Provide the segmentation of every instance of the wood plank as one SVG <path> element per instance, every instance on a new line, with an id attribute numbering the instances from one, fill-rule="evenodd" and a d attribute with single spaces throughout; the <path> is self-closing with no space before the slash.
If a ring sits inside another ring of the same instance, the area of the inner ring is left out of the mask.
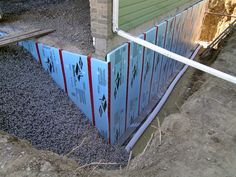
<path id="1" fill-rule="evenodd" d="M 1 41 L 3 41 L 17 37 L 24 36 L 22 35 L 30 34 L 36 32 L 41 31 L 41 29 L 35 29 L 35 30 L 24 32 L 26 31 L 18 33 L 14 33 L 8 34 L 2 37 Z"/>
<path id="2" fill-rule="evenodd" d="M 31 32 L 33 31 L 29 32 L 28 32 L 24 34 L 20 33 L 18 35 L 16 34 L 17 35 L 12 35 L 12 37 L 7 36 L 0 39 L 0 47 L 3 47 L 8 45 L 14 43 L 29 39 L 34 38 L 38 38 L 46 35 L 51 33 L 55 31 L 56 30 L 49 29 L 47 30 L 42 30 Z"/>

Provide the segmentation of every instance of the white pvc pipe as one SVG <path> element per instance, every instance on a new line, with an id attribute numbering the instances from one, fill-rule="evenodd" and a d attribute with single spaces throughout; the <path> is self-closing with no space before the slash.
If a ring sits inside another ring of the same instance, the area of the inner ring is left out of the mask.
<path id="1" fill-rule="evenodd" d="M 119 0 L 113 0 L 113 32 L 116 32 L 116 29 L 118 29 L 119 17 Z"/>
<path id="2" fill-rule="evenodd" d="M 169 87 L 160 101 L 153 111 L 148 117 L 147 119 L 138 130 L 134 135 L 125 148 L 128 153 L 133 147 L 142 135 L 147 128 L 149 126 L 156 116 L 160 111 L 162 107 L 165 103 L 175 86 L 179 80 L 185 72 L 187 70 L 188 66 L 189 65 L 185 65 L 185 66 L 179 73 Z M 191 62 L 194 59 L 201 47 L 200 45 L 195 51 L 191 57 Z"/>
<path id="3" fill-rule="evenodd" d="M 118 29 L 116 29 L 117 34 L 127 39 L 152 50 L 161 54 L 168 57 L 168 58 L 173 59 L 180 62 L 188 65 L 205 72 L 222 79 L 230 82 L 236 84 L 236 77 L 230 75 L 215 69 L 197 62 L 184 57 L 169 51 L 165 49 L 155 45 L 142 39 L 133 36 L 128 33 Z"/>

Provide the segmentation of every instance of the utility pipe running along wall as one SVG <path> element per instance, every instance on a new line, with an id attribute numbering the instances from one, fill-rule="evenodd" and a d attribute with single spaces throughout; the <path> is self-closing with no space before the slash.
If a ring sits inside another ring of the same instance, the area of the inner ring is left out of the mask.
<path id="1" fill-rule="evenodd" d="M 116 31 L 118 35 L 134 42 L 147 48 L 152 50 L 169 58 L 193 67 L 207 73 L 222 79 L 230 82 L 236 84 L 236 77 L 230 75 L 226 73 L 220 71 L 208 66 L 202 64 L 198 62 L 194 61 L 165 49 L 146 41 L 141 39 L 137 37 L 135 37 L 121 30 L 117 29 Z"/>
<path id="2" fill-rule="evenodd" d="M 179 55 L 163 48 L 146 41 L 137 37 L 133 36 L 130 34 L 126 32 L 119 29 L 119 17 L 118 19 L 119 13 L 119 0 L 113 0 L 113 31 L 115 32 L 120 36 L 126 39 L 134 42 L 147 48 L 152 50 L 169 58 L 180 62 L 188 65 L 205 72 L 222 79 L 233 83 L 236 84 L 236 77 L 230 75 L 215 69 L 202 64 L 192 60 L 190 60 L 187 58 Z"/>

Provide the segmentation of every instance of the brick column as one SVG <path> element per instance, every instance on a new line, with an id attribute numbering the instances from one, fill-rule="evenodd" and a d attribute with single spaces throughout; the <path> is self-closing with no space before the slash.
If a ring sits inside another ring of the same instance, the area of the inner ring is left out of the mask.
<path id="1" fill-rule="evenodd" d="M 90 0 L 90 4 L 91 24 L 91 29 L 92 35 L 94 39 L 95 45 L 95 52 L 98 57 L 104 58 L 109 49 L 108 41 L 110 40 L 113 35 L 112 30 L 112 0 Z"/>

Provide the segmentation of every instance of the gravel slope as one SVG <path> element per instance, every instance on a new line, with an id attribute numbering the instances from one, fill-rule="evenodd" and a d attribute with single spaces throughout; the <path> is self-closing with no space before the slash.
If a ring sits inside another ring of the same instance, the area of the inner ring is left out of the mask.
<path id="1" fill-rule="evenodd" d="M 79 148 L 68 156 L 83 164 L 102 160 L 102 162 L 115 162 L 125 164 L 127 159 L 127 155 L 124 149 L 114 146 L 107 145 L 99 135 L 96 129 L 89 124 L 89 122 L 75 105 L 57 86 L 47 73 L 43 70 L 41 66 L 32 59 L 32 57 L 25 52 L 20 47 L 13 46 L 0 49 L 0 129 L 21 138 L 29 140 L 33 146 L 39 149 L 49 150 L 64 155 L 71 151 L 75 147 L 83 143 Z"/>

